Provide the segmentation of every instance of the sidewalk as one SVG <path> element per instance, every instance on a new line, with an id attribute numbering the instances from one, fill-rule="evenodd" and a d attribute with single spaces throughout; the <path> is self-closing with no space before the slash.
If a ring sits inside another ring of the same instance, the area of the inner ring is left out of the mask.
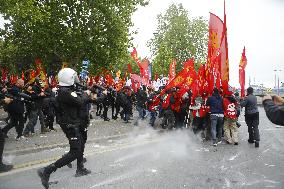
<path id="1" fill-rule="evenodd" d="M 29 153 L 57 147 L 61 147 L 68 146 L 68 141 L 65 135 L 57 124 L 53 127 L 58 131 L 52 131 L 44 134 L 40 134 L 40 125 L 38 120 L 37 126 L 36 124 L 35 130 L 36 134 L 34 136 L 23 139 L 17 141 L 15 140 L 16 134 L 15 128 L 12 128 L 8 133 L 8 137 L 10 137 L 6 139 L 5 145 L 4 154 L 18 154 Z M 110 120 L 109 122 L 105 121 L 99 117 L 94 116 L 88 129 L 88 142 L 96 142 L 113 139 L 119 138 L 126 135 L 133 130 L 133 125 L 129 124 L 125 124 L 119 117 L 117 120 Z M 1 109 L 0 114 L 0 118 L 6 117 L 6 115 Z M 2 128 L 6 124 L 4 121 L 0 121 L 0 125 Z"/>

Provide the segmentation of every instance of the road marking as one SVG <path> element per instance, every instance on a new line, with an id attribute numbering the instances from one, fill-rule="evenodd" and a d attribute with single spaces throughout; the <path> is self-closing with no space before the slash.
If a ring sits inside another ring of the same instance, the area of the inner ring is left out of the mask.
<path id="1" fill-rule="evenodd" d="M 14 167 L 11 171 L 3 173 L 0 173 L 0 177 L 6 176 L 25 171 L 41 167 L 48 164 L 48 163 L 52 162 L 61 158 L 63 156 L 58 156 L 50 158 L 47 159 L 34 161 L 22 164 L 16 165 L 14 165 Z M 98 151 L 91 151 L 93 150 L 88 151 L 85 153 L 86 157 L 98 154 L 101 154 L 114 151 L 140 146 L 152 143 L 158 142 L 160 140 L 156 139 L 146 139 L 146 140 L 142 142 L 140 141 L 133 143 L 133 141 L 126 143 L 120 144 L 116 144 L 107 149 L 103 149 Z"/>

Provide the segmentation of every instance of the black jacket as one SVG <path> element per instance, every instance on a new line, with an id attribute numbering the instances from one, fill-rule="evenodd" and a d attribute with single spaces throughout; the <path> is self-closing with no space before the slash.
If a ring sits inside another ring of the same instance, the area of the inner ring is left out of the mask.
<path id="1" fill-rule="evenodd" d="M 147 94 L 146 92 L 142 90 L 138 90 L 137 95 L 136 93 L 137 106 L 145 108 L 145 107 L 147 100 Z"/>
<path id="2" fill-rule="evenodd" d="M 284 126 L 284 106 L 278 106 L 271 100 L 266 100 L 262 102 L 267 116 L 270 121 L 275 124 L 279 125 Z"/>
<path id="3" fill-rule="evenodd" d="M 42 107 L 43 114 L 50 117 L 54 117 L 55 116 L 56 104 L 55 98 L 54 95 L 50 94 L 46 96 L 45 96 L 43 100 Z"/>
<path id="4" fill-rule="evenodd" d="M 58 95 L 56 98 L 56 102 L 58 105 L 58 112 L 57 116 L 59 116 L 59 124 L 72 124 L 79 125 L 81 121 L 80 116 L 80 110 L 86 100 L 87 100 L 85 96 L 80 96 L 70 88 L 68 87 L 60 87 L 58 91 Z"/>
<path id="5" fill-rule="evenodd" d="M 13 97 L 13 101 L 7 106 L 7 110 L 10 114 L 14 115 L 12 114 L 23 114 L 24 112 L 24 102 L 22 101 L 20 95 L 19 97 L 19 93 L 21 93 L 21 89 L 19 87 L 15 86 L 13 86 L 9 92 Z"/>

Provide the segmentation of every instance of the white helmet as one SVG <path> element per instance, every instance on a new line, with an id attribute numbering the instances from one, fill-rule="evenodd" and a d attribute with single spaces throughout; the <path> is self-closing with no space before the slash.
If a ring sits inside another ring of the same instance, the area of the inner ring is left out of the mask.
<path id="1" fill-rule="evenodd" d="M 58 76 L 59 86 L 71 86 L 75 84 L 73 83 L 79 83 L 79 79 L 77 75 L 76 71 L 72 70 L 74 69 L 68 68 L 64 68 L 59 71 Z"/>

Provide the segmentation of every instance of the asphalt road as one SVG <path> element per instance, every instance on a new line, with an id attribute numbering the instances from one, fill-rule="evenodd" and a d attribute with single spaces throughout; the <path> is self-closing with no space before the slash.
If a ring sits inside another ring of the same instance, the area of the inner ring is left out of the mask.
<path id="1" fill-rule="evenodd" d="M 238 146 L 221 144 L 216 147 L 211 146 L 211 142 L 202 142 L 199 136 L 193 135 L 190 129 L 165 132 L 156 131 L 144 126 L 141 126 L 131 132 L 128 136 L 121 139 L 107 141 L 103 144 L 88 144 L 86 151 L 88 161 L 85 166 L 92 170 L 92 174 L 78 178 L 73 177 L 76 170 L 74 162 L 74 168 L 70 169 L 65 167 L 56 171 L 51 177 L 50 181 L 58 181 L 58 183 L 49 185 L 51 189 L 90 189 L 103 188 L 112 189 L 121 188 L 126 189 L 130 188 L 153 189 L 157 188 L 162 189 L 167 188 L 171 189 L 182 188 L 214 188 L 218 189 L 223 188 L 275 188 L 284 189 L 284 128 L 277 127 L 268 121 L 262 108 L 260 108 L 260 131 L 261 137 L 260 148 L 256 148 L 252 145 L 247 143 L 247 129 L 242 116 L 239 137 L 240 141 Z M 52 150 L 37 152 L 28 156 L 18 156 L 18 162 L 34 162 L 40 160 L 47 160 L 40 163 L 32 164 L 23 168 L 16 169 L 8 173 L 0 174 L 0 189 L 19 189 L 17 188 L 38 189 L 43 188 L 36 173 L 36 169 L 43 166 L 54 158 L 63 154 L 68 149 L 62 148 L 58 148 Z"/>

